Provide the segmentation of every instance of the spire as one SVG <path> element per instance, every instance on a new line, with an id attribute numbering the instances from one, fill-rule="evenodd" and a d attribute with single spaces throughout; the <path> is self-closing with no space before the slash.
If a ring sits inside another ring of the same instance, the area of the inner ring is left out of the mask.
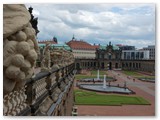
<path id="1" fill-rule="evenodd" d="M 75 40 L 74 33 L 72 39 L 73 40 Z"/>
<path id="2" fill-rule="evenodd" d="M 56 44 L 57 43 L 57 39 L 54 35 L 53 40 Z"/>

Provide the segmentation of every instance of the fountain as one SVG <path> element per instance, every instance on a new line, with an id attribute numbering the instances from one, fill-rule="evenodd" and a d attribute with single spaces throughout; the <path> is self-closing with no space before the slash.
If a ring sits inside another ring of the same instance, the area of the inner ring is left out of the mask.
<path id="1" fill-rule="evenodd" d="M 106 75 L 104 75 L 104 79 L 102 80 L 101 78 L 101 82 L 104 82 L 102 83 L 91 84 L 87 83 L 89 84 L 85 83 L 80 83 L 78 84 L 79 88 L 83 89 L 88 90 L 99 92 L 112 93 L 128 94 L 132 94 L 134 93 L 133 91 L 128 89 L 126 86 L 126 83 L 125 86 L 122 87 L 118 86 L 114 86 L 112 85 L 111 87 L 110 83 L 111 81 L 108 81 L 108 78 L 107 80 L 106 77 Z M 94 80 L 99 80 L 99 69 L 97 72 L 97 79 Z M 106 84 L 106 79 L 109 83 L 109 85 Z M 92 78 L 92 82 L 93 80 L 95 78 Z"/>
<path id="2" fill-rule="evenodd" d="M 99 69 L 97 72 L 97 80 L 100 80 L 99 75 Z"/>
<path id="3" fill-rule="evenodd" d="M 106 75 L 104 75 L 103 88 L 106 89 Z"/>
<path id="4" fill-rule="evenodd" d="M 95 78 L 87 78 L 79 80 L 81 82 L 93 82 L 94 79 L 94 82 L 103 82 L 103 80 L 104 79 L 100 78 L 100 74 L 98 69 L 97 71 L 97 77 Z M 112 81 L 116 81 L 116 79 L 114 78 L 107 78 L 108 82 Z"/>

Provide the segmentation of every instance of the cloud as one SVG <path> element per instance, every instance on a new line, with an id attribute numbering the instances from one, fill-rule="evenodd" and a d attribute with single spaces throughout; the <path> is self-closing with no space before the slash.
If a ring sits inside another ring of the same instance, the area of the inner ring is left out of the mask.
<path id="1" fill-rule="evenodd" d="M 58 38 L 58 42 L 63 43 L 71 40 L 73 33 L 77 39 L 82 39 L 90 43 L 106 44 L 110 41 L 115 44 L 123 44 L 134 45 L 139 48 L 152 44 L 155 44 L 155 4 L 26 4 L 27 7 L 31 6 L 34 8 L 33 13 L 38 19 L 38 27 L 40 31 L 38 35 L 38 39 L 41 40 L 52 39 L 54 35 Z"/>

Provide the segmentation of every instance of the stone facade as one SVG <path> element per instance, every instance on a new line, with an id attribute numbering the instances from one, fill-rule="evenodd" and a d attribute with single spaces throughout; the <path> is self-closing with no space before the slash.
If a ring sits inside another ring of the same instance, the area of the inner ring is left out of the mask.
<path id="1" fill-rule="evenodd" d="M 105 47 L 106 46 L 100 46 L 98 50 L 97 48 L 96 54 L 96 58 L 94 59 L 76 59 L 75 62 L 75 67 L 77 70 L 88 69 L 101 69 L 110 70 L 114 69 L 131 70 L 136 70 L 150 72 L 154 74 L 155 72 L 155 60 L 137 59 L 124 59 L 120 58 L 124 55 L 122 55 L 122 50 L 114 46 L 109 43 L 110 44 Z"/>
<path id="2" fill-rule="evenodd" d="M 70 40 L 70 41 L 66 43 L 69 47 L 70 45 L 71 50 L 72 48 L 72 52 L 73 54 L 75 59 L 95 59 L 96 57 L 96 48 L 100 47 L 97 45 L 92 45 L 82 40 L 75 40 L 73 36 L 72 40 Z"/>
<path id="3" fill-rule="evenodd" d="M 136 70 L 149 72 L 153 74 L 155 73 L 155 60 L 123 60 L 121 61 L 122 67 L 122 69 L 127 70 Z"/>

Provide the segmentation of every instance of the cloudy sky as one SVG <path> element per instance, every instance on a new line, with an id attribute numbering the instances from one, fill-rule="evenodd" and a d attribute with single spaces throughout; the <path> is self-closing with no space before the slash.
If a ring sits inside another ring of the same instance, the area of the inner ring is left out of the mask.
<path id="1" fill-rule="evenodd" d="M 33 11 L 34 16 L 38 18 L 38 27 L 40 31 L 38 35 L 38 40 L 49 40 L 53 38 L 53 35 L 57 37 L 59 43 L 67 42 L 71 39 L 74 33 L 76 40 L 83 40 L 88 42 L 92 44 L 96 43 L 97 44 L 101 44 L 106 45 L 110 41 L 114 44 L 134 45 L 137 48 L 141 48 L 150 45 L 155 45 L 155 4 L 44 4 L 38 3 L 40 4 L 26 4 L 26 7 L 32 6 L 34 10 Z"/>

